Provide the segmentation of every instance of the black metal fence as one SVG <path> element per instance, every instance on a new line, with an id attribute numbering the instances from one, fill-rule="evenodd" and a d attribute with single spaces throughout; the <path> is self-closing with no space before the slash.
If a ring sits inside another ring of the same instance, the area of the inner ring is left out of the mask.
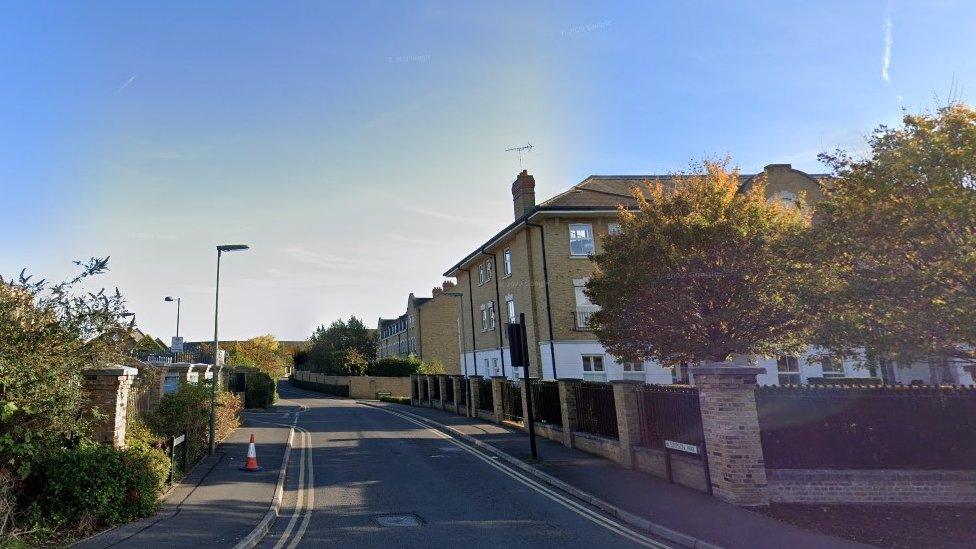
<path id="1" fill-rule="evenodd" d="M 479 398 L 478 405 L 478 409 L 483 411 L 492 412 L 494 411 L 493 403 L 492 380 L 484 379 L 480 379 L 478 382 L 478 391 Z"/>
<path id="2" fill-rule="evenodd" d="M 580 431 L 587 432 L 610 438 L 618 438 L 618 429 L 614 395 L 612 386 L 608 383 L 602 382 L 590 382 L 582 381 L 576 388 L 577 418 Z"/>
<path id="3" fill-rule="evenodd" d="M 429 401 L 429 392 L 428 385 L 426 376 L 418 378 L 420 393 L 420 401 Z"/>
<path id="4" fill-rule="evenodd" d="M 412 399 L 417 400 L 419 399 L 420 392 L 419 391 L 419 379 L 414 377 L 411 381 L 411 395 Z"/>
<path id="5" fill-rule="evenodd" d="M 470 384 L 468 378 L 460 378 L 460 382 L 456 396 L 456 403 L 459 405 L 467 405 L 467 395 L 469 390 Z"/>
<path id="6" fill-rule="evenodd" d="M 454 379 L 449 377 L 445 378 L 444 393 L 444 402 L 455 402 L 454 387 Z"/>
<path id="7" fill-rule="evenodd" d="M 760 430 L 766 466 L 771 468 L 814 469 L 828 468 L 849 469 L 973 469 L 976 465 L 976 392 L 973 387 L 759 387 L 756 392 Z"/>
<path id="8" fill-rule="evenodd" d="M 530 380 L 530 389 L 532 393 L 533 414 L 535 420 L 540 422 L 558 426 L 562 426 L 562 415 L 559 397 L 558 383 L 554 381 L 545 381 L 537 379 Z"/>
<path id="9" fill-rule="evenodd" d="M 639 421 L 644 445 L 649 448 L 664 448 L 666 440 L 699 447 L 699 455 L 704 442 L 698 387 L 678 385 L 642 385 L 637 388 Z"/>
<path id="10" fill-rule="evenodd" d="M 431 396 L 431 400 L 441 400 L 440 380 L 437 376 L 428 378 L 430 385 Z"/>
<path id="11" fill-rule="evenodd" d="M 502 411 L 503 419 L 516 422 L 522 422 L 523 418 L 523 408 L 521 386 L 517 383 L 510 380 L 506 380 L 501 383 Z"/>

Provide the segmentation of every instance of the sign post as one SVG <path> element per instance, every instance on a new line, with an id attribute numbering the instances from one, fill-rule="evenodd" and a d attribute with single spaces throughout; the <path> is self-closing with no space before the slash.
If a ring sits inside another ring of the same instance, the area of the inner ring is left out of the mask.
<path id="1" fill-rule="evenodd" d="M 529 357 L 525 323 L 525 314 L 520 313 L 519 323 L 507 323 L 507 332 L 509 343 L 512 368 L 523 367 L 523 380 L 526 397 L 526 419 L 530 441 L 531 455 L 533 460 L 538 460 L 537 448 L 534 427 L 534 411 L 532 399 L 532 388 L 529 373 Z"/>

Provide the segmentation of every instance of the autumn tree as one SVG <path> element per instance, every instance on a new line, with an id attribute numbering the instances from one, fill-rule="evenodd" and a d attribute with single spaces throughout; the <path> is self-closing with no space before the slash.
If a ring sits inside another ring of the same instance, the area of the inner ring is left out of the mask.
<path id="1" fill-rule="evenodd" d="M 270 375 L 273 379 L 277 379 L 285 375 L 291 360 L 276 338 L 272 335 L 263 335 L 246 340 L 235 342 L 230 351 L 228 359 L 228 365 L 241 365 L 252 366 Z"/>
<path id="2" fill-rule="evenodd" d="M 327 327 L 319 326 L 311 336 L 306 349 L 308 354 L 307 363 L 311 370 L 322 372 L 328 372 L 339 371 L 345 368 L 348 361 L 358 365 L 361 359 L 368 363 L 372 362 L 375 358 L 377 341 L 375 331 L 367 328 L 362 321 L 352 315 L 347 322 L 341 319 L 333 322 Z M 355 351 L 354 355 L 349 354 L 349 351 Z"/>
<path id="3" fill-rule="evenodd" d="M 639 207 L 638 211 L 620 211 L 621 233 L 606 237 L 603 254 L 594 257 L 597 267 L 586 288 L 591 300 L 602 307 L 593 317 L 594 330 L 610 353 L 628 360 L 655 360 L 665 365 L 725 361 L 733 355 L 769 354 L 800 347 L 806 314 L 795 289 L 807 271 L 794 249 L 809 227 L 809 218 L 801 207 L 766 200 L 763 180 L 744 192 L 740 191 L 738 172 L 726 170 L 727 162 L 703 162 L 688 173 L 674 176 L 669 187 L 654 182 L 633 191 Z"/>
<path id="4" fill-rule="evenodd" d="M 883 358 L 905 361 L 926 357 L 950 357 L 976 366 L 976 161 L 976 110 L 961 104 L 951 104 L 932 113 L 906 114 L 899 128 L 879 127 L 869 140 L 870 152 L 858 160 L 841 151 L 819 157 L 834 169 L 835 177 L 818 206 L 813 238 L 820 283 L 812 287 L 808 298 L 816 304 L 820 322 L 812 341 L 842 356 L 858 356 L 863 349 L 870 362 Z"/>

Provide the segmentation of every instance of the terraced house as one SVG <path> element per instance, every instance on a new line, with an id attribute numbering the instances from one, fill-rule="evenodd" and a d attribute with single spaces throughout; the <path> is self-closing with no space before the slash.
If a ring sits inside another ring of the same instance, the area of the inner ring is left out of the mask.
<path id="1" fill-rule="evenodd" d="M 406 313 L 394 319 L 378 319 L 378 339 L 377 354 L 378 358 L 414 356 L 426 362 L 437 362 L 443 365 L 447 374 L 463 374 L 459 359 L 460 355 L 458 335 L 458 296 L 453 293 L 453 282 L 444 282 L 442 286 L 432 289 L 432 297 L 417 297 L 412 293 L 408 295 Z"/>
<path id="2" fill-rule="evenodd" d="M 523 170 L 511 186 L 514 221 L 449 268 L 443 275 L 457 278 L 456 292 L 461 294 L 462 370 L 469 374 L 519 376 L 511 367 L 504 324 L 517 321 L 521 313 L 525 314 L 530 350 L 530 373 L 545 378 L 580 378 L 591 380 L 635 379 L 652 383 L 689 382 L 687 370 L 664 368 L 652 362 L 632 363 L 620 361 L 608 354 L 590 329 L 590 316 L 599 308 L 588 300 L 583 289 L 594 268 L 590 255 L 601 253 L 604 237 L 618 230 L 619 208 L 637 209 L 630 190 L 651 180 L 669 185 L 671 177 L 656 175 L 592 176 L 551 199 L 536 203 L 534 177 Z M 761 174 L 741 175 L 741 188 L 746 191 L 762 174 L 767 181 L 766 192 L 770 200 L 794 201 L 802 195 L 815 202 L 820 196 L 820 180 L 827 176 L 801 172 L 786 164 L 767 165 Z M 865 377 L 872 373 L 855 367 L 851 364 L 808 364 L 804 357 L 772 357 L 758 362 L 768 370 L 761 383 L 800 382 L 808 378 L 826 376 Z"/>

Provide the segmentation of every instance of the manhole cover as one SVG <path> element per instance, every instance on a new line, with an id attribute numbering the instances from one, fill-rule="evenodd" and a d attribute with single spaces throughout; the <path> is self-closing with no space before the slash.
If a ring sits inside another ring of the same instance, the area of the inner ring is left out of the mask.
<path id="1" fill-rule="evenodd" d="M 396 514 L 392 515 L 382 515 L 374 518 L 378 525 L 384 527 L 416 527 L 422 525 L 422 521 L 417 515 L 411 514 Z"/>

